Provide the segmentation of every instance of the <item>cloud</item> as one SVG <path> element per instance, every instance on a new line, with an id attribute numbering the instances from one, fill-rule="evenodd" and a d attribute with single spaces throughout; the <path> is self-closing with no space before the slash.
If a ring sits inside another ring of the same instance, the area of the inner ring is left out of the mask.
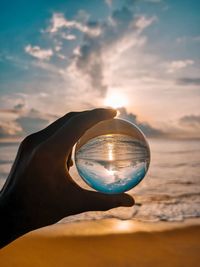
<path id="1" fill-rule="evenodd" d="M 114 1 L 110 0 L 105 0 L 105 3 L 110 7 L 112 7 L 112 2 Z"/>
<path id="2" fill-rule="evenodd" d="M 60 51 L 62 48 L 62 46 L 60 45 L 56 45 L 54 49 L 55 49 L 56 52 Z"/>
<path id="3" fill-rule="evenodd" d="M 125 107 L 117 109 L 120 113 L 118 117 L 129 121 L 133 123 L 139 127 L 144 133 L 147 137 L 164 138 L 187 138 L 191 139 L 196 138 L 194 139 L 199 138 L 200 128 L 200 115 L 195 115 L 193 114 L 180 117 L 179 119 L 170 124 L 164 126 L 164 128 L 159 129 L 154 127 L 148 123 L 146 122 L 142 122 L 138 121 L 137 115 L 130 113 L 128 113 Z"/>
<path id="4" fill-rule="evenodd" d="M 95 20 L 91 20 L 89 15 L 83 11 L 79 12 L 73 19 L 67 19 L 63 13 L 54 12 L 50 20 L 50 24 L 42 33 L 49 34 L 54 44 L 55 61 L 51 63 L 40 60 L 31 62 L 32 66 L 38 67 L 58 76 L 57 79 L 63 79 L 68 85 L 68 91 L 75 95 L 83 92 L 85 98 L 91 93 L 95 100 L 100 101 L 106 94 L 109 88 L 111 81 L 108 77 L 112 71 L 113 66 L 117 66 L 117 62 L 123 61 L 120 57 L 130 49 L 134 47 L 139 48 L 143 47 L 147 41 L 147 37 L 141 34 L 144 30 L 157 20 L 155 16 L 147 16 L 135 14 L 132 7 L 133 1 L 125 1 L 125 3 L 120 9 L 115 9 L 111 12 L 110 16 L 101 21 Z M 66 57 L 64 40 L 71 41 L 78 37 L 78 41 L 74 42 L 77 46 L 72 48 L 74 55 Z M 42 58 L 41 49 L 39 46 L 33 47 L 29 45 L 26 47 L 25 51 L 35 57 Z M 46 54 L 46 59 L 51 58 L 52 49 L 50 54 Z"/>
<path id="5" fill-rule="evenodd" d="M 200 36 L 198 35 L 196 36 L 184 36 L 176 38 L 176 42 L 179 44 L 183 44 L 188 42 L 199 43 L 200 41 Z"/>
<path id="6" fill-rule="evenodd" d="M 76 20 L 84 24 L 87 23 L 87 22 L 89 19 L 91 15 L 89 13 L 82 9 L 81 9 L 79 10 L 78 10 L 77 14 L 75 16 L 75 20 Z"/>
<path id="7" fill-rule="evenodd" d="M 144 133 L 146 136 L 153 137 L 157 137 L 164 136 L 164 132 L 161 130 L 157 129 L 153 127 L 149 124 L 145 122 L 139 122 L 136 115 L 132 113 L 128 113 L 126 109 L 127 108 L 121 107 L 123 108 L 118 108 L 118 110 L 120 113 L 118 117 L 129 121 L 133 123 L 139 127 Z"/>
<path id="8" fill-rule="evenodd" d="M 200 35 L 199 36 L 195 36 L 191 39 L 196 42 L 200 42 Z"/>
<path id="9" fill-rule="evenodd" d="M 150 26 L 153 22 L 157 21 L 157 17 L 156 16 L 148 17 L 147 19 L 147 17 L 143 15 L 144 16 L 140 16 L 138 20 L 136 21 L 136 25 L 138 28 L 142 30 Z"/>
<path id="10" fill-rule="evenodd" d="M 180 118 L 179 122 L 181 126 L 189 128 L 195 130 L 199 130 L 200 132 L 200 115 L 186 115 L 188 116 L 184 116 Z"/>
<path id="11" fill-rule="evenodd" d="M 15 105 L 14 103 L 14 108 L 13 108 L 15 112 L 22 112 L 26 107 L 26 100 L 23 98 L 19 99 L 18 100 L 16 103 Z"/>
<path id="12" fill-rule="evenodd" d="M 42 49 L 38 46 L 34 46 L 28 45 L 25 48 L 25 52 L 33 57 L 43 60 L 49 60 L 53 55 L 53 51 L 50 49 Z"/>
<path id="13" fill-rule="evenodd" d="M 176 72 L 176 71 L 181 69 L 186 68 L 186 67 L 194 64 L 194 61 L 189 59 L 185 60 L 181 60 L 173 61 L 167 64 L 168 72 L 171 73 Z"/>
<path id="14" fill-rule="evenodd" d="M 22 128 L 17 123 L 13 121 L 8 121 L 10 122 L 0 122 L 0 138 L 8 138 L 15 137 L 20 135 L 22 131 Z"/>
<path id="15" fill-rule="evenodd" d="M 159 129 L 146 122 L 139 121 L 136 114 L 127 111 L 123 106 L 122 108 L 118 108 L 119 113 L 120 113 L 118 117 L 129 121 L 133 123 L 139 127 L 144 133 L 148 137 L 161 138 L 199 138 L 200 126 L 200 115 L 187 115 L 180 118 L 163 129 Z M 1 115 L 4 113 L 9 113 L 13 116 L 8 117 L 4 120 L 0 120 L 0 138 L 8 139 L 13 138 L 22 138 L 29 134 L 36 132 L 42 129 L 47 126 L 50 122 L 55 120 L 58 117 L 43 113 L 35 109 L 27 110 L 23 113 L 19 113 L 14 118 L 14 109 L 12 110 L 1 110 Z M 93 106 L 91 102 L 88 103 L 91 104 L 91 109 Z"/>
<path id="16" fill-rule="evenodd" d="M 180 78 L 176 80 L 178 84 L 184 85 L 188 86 L 186 85 L 195 85 L 199 86 L 200 84 L 200 78 L 196 77 L 198 78 L 182 77 L 184 78 Z"/>
<path id="17" fill-rule="evenodd" d="M 62 54 L 57 54 L 58 58 L 63 59 L 61 60 L 66 60 L 68 58 Z M 62 74 L 62 71 L 61 72 Z"/>
<path id="18" fill-rule="evenodd" d="M 143 46 L 146 41 L 145 37 L 141 35 L 142 31 L 149 26 L 155 21 L 155 17 L 136 16 L 133 11 L 133 10 L 126 6 L 122 6 L 122 8 L 113 10 L 109 20 L 101 22 L 95 21 L 88 21 L 87 23 L 92 29 L 92 27 L 101 29 L 101 34 L 95 36 L 90 34 L 87 32 L 84 33 L 82 43 L 74 49 L 74 57 L 68 69 L 68 74 L 75 80 L 84 81 L 87 86 L 86 90 L 90 90 L 97 93 L 98 97 L 104 97 L 106 94 L 109 86 L 106 80 L 106 76 L 108 72 L 109 65 L 113 64 L 112 59 L 119 57 L 126 51 L 132 47 Z"/>
<path id="19" fill-rule="evenodd" d="M 174 127 L 169 128 L 168 131 L 168 136 L 174 138 L 172 137 L 180 138 L 195 139 L 199 139 L 200 137 L 200 115 L 199 115 L 189 114 L 191 115 L 186 115 L 179 118 L 174 125 Z"/>
<path id="20" fill-rule="evenodd" d="M 16 119 L 16 121 L 21 128 L 22 129 L 21 134 L 26 135 L 30 134 L 31 133 L 36 132 L 46 127 L 49 122 L 49 118 L 44 117 L 44 114 L 43 114 L 38 111 L 34 109 L 31 109 L 28 113 L 23 115 Z"/>
<path id="21" fill-rule="evenodd" d="M 76 39 L 76 36 L 72 34 L 68 34 L 62 33 L 62 38 L 67 40 L 71 41 Z"/>
<path id="22" fill-rule="evenodd" d="M 81 22 L 74 20 L 70 20 L 66 19 L 63 13 L 54 13 L 51 20 L 51 24 L 45 32 L 56 33 L 61 29 L 68 29 L 70 30 L 75 29 L 80 31 L 81 32 L 86 33 L 93 36 L 98 36 L 101 32 L 100 28 L 96 27 L 91 27 L 91 25 L 84 24 Z"/>
<path id="23" fill-rule="evenodd" d="M 50 121 L 54 120 L 57 117 L 43 113 L 35 109 L 27 110 L 21 110 L 25 107 L 24 106 L 16 107 L 15 105 L 14 109 L 8 110 L 0 110 L 1 115 L 0 128 L 0 138 L 17 138 L 24 137 L 29 134 L 35 132 L 36 132 L 42 129 L 48 125 Z"/>
<path id="24" fill-rule="evenodd" d="M 64 73 L 63 69 L 59 67 L 54 64 L 50 64 L 49 62 L 45 62 L 40 60 L 39 61 L 35 61 L 31 62 L 32 66 L 48 71 L 51 74 L 59 75 L 60 76 Z M 58 57 L 61 54 L 57 54 Z"/>
<path id="25" fill-rule="evenodd" d="M 1 108 L 0 110 L 1 118 L 3 114 L 6 116 L 16 115 L 21 113 L 24 109 L 26 105 L 25 103 L 17 103 L 19 104 L 15 104 L 13 108 L 7 109 L 9 108 L 5 109 L 3 109 Z"/>

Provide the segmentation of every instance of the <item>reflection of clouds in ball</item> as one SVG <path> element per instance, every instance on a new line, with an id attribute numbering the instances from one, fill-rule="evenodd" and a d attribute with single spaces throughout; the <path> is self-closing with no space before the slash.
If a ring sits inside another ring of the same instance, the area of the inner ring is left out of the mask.
<path id="1" fill-rule="evenodd" d="M 124 164 L 124 168 L 113 170 L 118 162 L 113 161 L 113 169 L 108 169 L 106 165 L 105 166 L 100 162 L 93 161 L 93 164 L 88 164 L 88 162 L 81 159 L 77 162 L 79 172 L 85 179 L 88 184 L 96 189 L 101 189 L 100 191 L 104 190 L 104 192 L 119 192 L 126 191 L 130 186 L 132 187 L 140 181 L 144 176 L 147 170 L 146 163 L 140 163 L 134 166 L 125 167 L 129 164 Z"/>

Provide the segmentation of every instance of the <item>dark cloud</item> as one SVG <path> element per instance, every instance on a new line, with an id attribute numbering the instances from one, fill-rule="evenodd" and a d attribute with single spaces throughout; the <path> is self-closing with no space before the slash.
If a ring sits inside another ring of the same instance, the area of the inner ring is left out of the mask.
<path id="1" fill-rule="evenodd" d="M 184 116 L 180 118 L 179 122 L 181 126 L 188 127 L 195 129 L 199 129 L 200 131 L 200 115 L 186 115 L 188 116 Z"/>
<path id="2" fill-rule="evenodd" d="M 117 110 L 121 113 L 120 114 L 118 117 L 129 121 L 135 124 L 136 125 L 143 131 L 146 136 L 153 137 L 157 137 L 162 136 L 165 134 L 162 131 L 153 127 L 147 123 L 145 122 L 139 122 L 136 115 L 132 113 L 128 113 L 126 109 L 123 107 L 121 108 L 120 108 Z"/>
<path id="3" fill-rule="evenodd" d="M 92 88 L 96 91 L 97 89 L 101 96 L 104 96 L 106 92 L 106 85 L 104 84 L 103 77 L 103 65 L 101 52 L 101 48 L 97 41 L 92 37 L 90 36 L 85 36 L 85 43 L 81 46 L 79 51 L 80 51 L 79 55 L 76 56 L 76 65 L 77 69 L 81 71 L 82 73 L 88 77 Z"/>
<path id="4" fill-rule="evenodd" d="M 186 78 L 181 78 L 177 80 L 177 83 L 183 85 L 187 85 L 185 86 L 190 85 L 200 85 L 200 78 L 194 78 L 184 77 Z"/>
<path id="5" fill-rule="evenodd" d="M 107 22 L 89 21 L 86 25 L 92 29 L 99 29 L 100 33 L 96 35 L 91 35 L 89 31 L 84 34 L 82 45 L 79 48 L 79 52 L 74 57 L 76 67 L 78 71 L 85 75 L 89 78 L 91 89 L 96 90 L 100 96 L 105 96 L 108 87 L 104 80 L 104 75 L 103 71 L 105 62 L 103 62 L 103 51 L 121 38 L 130 31 L 130 25 L 132 25 L 131 32 L 134 28 L 134 20 L 135 20 L 133 11 L 128 6 L 124 6 L 120 9 L 114 10 L 110 17 L 112 22 Z M 137 29 L 136 22 L 135 24 L 135 29 Z"/>
<path id="6" fill-rule="evenodd" d="M 49 124 L 49 122 L 55 119 L 55 117 L 47 114 L 44 114 L 34 109 L 25 112 L 21 112 L 21 105 L 19 108 L 18 106 L 11 110 L 6 110 L 7 112 L 9 114 L 13 114 L 17 115 L 17 118 L 13 117 L 13 116 L 6 119 L 5 118 L 0 121 L 0 138 L 12 138 L 23 137 L 31 133 L 36 132 L 42 129 Z M 5 110 L 1 110 L 0 112 L 4 114 Z M 16 111 L 20 110 L 20 112 Z"/>
<path id="7" fill-rule="evenodd" d="M 23 110 L 21 109 L 25 108 L 25 103 L 19 103 L 15 105 L 14 108 L 16 110 Z"/>
<path id="8" fill-rule="evenodd" d="M 122 26 L 124 27 L 130 23 L 133 19 L 133 12 L 127 7 L 125 6 L 120 9 L 114 10 L 112 14 L 112 18 L 114 22 L 118 24 L 118 27 Z"/>
<path id="9" fill-rule="evenodd" d="M 49 123 L 49 119 L 43 117 L 45 116 L 38 111 L 34 109 L 31 109 L 27 114 L 19 117 L 19 118 L 15 120 L 22 129 L 22 133 L 23 135 L 27 135 L 31 133 L 36 132 L 44 128 Z"/>

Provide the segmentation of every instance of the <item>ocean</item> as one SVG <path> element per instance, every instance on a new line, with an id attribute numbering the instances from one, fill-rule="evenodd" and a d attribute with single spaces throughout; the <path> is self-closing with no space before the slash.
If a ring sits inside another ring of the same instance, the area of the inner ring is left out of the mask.
<path id="1" fill-rule="evenodd" d="M 91 220 L 107 218 L 130 219 L 141 221 L 181 221 L 188 218 L 200 217 L 200 140 L 176 140 L 154 139 L 148 139 L 150 145 L 151 155 L 151 160 L 149 169 L 147 174 L 140 184 L 128 192 L 130 194 L 134 196 L 136 203 L 134 207 L 127 208 L 123 207 L 104 212 L 88 212 L 66 218 L 61 222 L 69 221 L 86 220 Z M 17 152 L 19 143 L 8 143 L 0 143 L 0 189 L 5 182 Z M 76 182 L 87 188 L 89 188 L 78 175 L 78 174 L 74 166 L 71 171 L 71 172 Z"/>

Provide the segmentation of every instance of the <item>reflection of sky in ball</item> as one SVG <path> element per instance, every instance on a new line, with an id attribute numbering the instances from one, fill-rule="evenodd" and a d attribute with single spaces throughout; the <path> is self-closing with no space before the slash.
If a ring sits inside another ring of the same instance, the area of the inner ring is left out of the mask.
<path id="1" fill-rule="evenodd" d="M 80 175 L 85 181 L 85 182 L 98 191 L 106 193 L 119 193 L 127 191 L 139 183 L 144 177 L 148 168 L 149 162 L 149 148 L 144 138 L 140 132 L 142 138 L 137 138 L 138 134 L 138 129 L 126 122 L 131 129 L 132 132 L 137 131 L 137 135 L 120 134 L 118 130 L 111 134 L 105 134 L 93 137 L 90 134 L 90 138 L 85 142 L 76 150 L 75 157 L 77 169 Z M 119 124 L 117 128 L 119 130 Z"/>

